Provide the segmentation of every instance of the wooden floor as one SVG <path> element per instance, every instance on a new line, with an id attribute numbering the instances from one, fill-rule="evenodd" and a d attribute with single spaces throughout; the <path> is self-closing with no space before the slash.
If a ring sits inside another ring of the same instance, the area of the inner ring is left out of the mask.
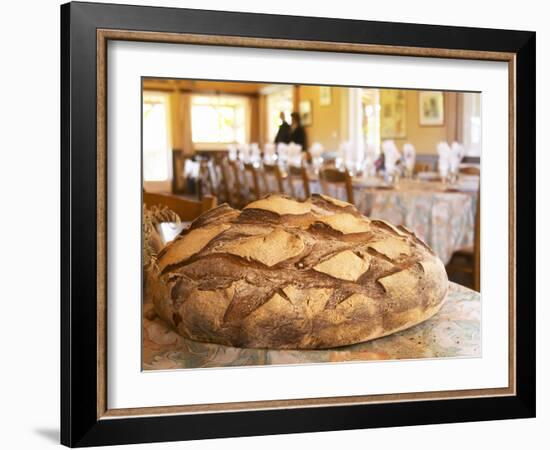
<path id="1" fill-rule="evenodd" d="M 456 283 L 474 290 L 474 285 L 473 274 L 469 273 L 457 271 L 450 271 L 447 267 L 447 272 L 449 280 Z M 465 261 L 460 261 L 460 263 L 466 266 L 471 264 L 471 262 L 467 260 L 463 260 Z M 458 258 L 458 256 L 454 254 L 453 258 Z"/>

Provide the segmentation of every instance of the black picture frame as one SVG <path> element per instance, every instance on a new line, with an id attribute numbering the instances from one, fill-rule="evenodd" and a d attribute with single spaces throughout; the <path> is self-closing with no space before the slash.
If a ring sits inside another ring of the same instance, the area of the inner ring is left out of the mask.
<path id="1" fill-rule="evenodd" d="M 535 413 L 535 87 L 535 36 L 533 32 L 258 14 L 87 3 L 78 2 L 61 5 L 61 363 L 61 443 L 71 447 L 275 434 L 534 417 Z M 516 245 L 516 362 L 515 366 L 516 394 L 507 396 L 311 407 L 200 414 L 180 414 L 109 419 L 98 417 L 98 399 L 97 266 L 97 109 L 96 57 L 98 29 L 128 30 L 346 43 L 513 53 L 515 57 L 515 171 L 517 204 L 515 225 Z"/>

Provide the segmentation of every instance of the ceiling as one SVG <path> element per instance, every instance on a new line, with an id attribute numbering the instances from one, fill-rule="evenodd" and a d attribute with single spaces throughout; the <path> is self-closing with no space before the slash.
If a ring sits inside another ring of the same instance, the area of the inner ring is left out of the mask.
<path id="1" fill-rule="evenodd" d="M 174 90 L 201 92 L 220 93 L 253 94 L 258 94 L 260 90 L 269 84 L 245 82 L 208 81 L 199 80 L 169 79 L 147 78 L 143 80 L 144 89 L 153 90 L 163 90 L 176 91 Z"/>

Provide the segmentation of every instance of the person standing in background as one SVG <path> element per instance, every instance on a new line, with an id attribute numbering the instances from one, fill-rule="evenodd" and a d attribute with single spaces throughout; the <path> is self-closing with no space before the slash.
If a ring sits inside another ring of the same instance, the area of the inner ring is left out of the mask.
<path id="1" fill-rule="evenodd" d="M 302 146 L 302 151 L 307 151 L 307 142 L 305 130 L 301 123 L 300 114 L 294 111 L 291 115 L 290 138 L 290 142 L 293 142 Z"/>
<path id="2" fill-rule="evenodd" d="M 291 126 L 286 122 L 285 118 L 285 114 L 282 110 L 280 113 L 280 118 L 282 122 L 279 128 L 274 142 L 277 144 L 278 143 L 290 143 Z"/>

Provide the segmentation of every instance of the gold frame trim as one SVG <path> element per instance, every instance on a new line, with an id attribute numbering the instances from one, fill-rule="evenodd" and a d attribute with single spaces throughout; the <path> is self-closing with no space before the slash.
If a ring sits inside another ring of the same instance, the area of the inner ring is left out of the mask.
<path id="1" fill-rule="evenodd" d="M 515 224 L 516 217 L 515 142 L 516 114 L 516 53 L 363 44 L 238 37 L 230 36 L 166 33 L 104 29 L 97 29 L 97 36 L 97 296 L 97 349 L 98 353 L 97 376 L 97 419 L 109 420 L 125 417 L 228 412 L 234 411 L 296 408 L 410 401 L 455 399 L 478 397 L 512 396 L 516 394 L 516 300 L 515 296 L 516 278 L 516 247 Z M 107 118 L 106 111 L 107 79 L 106 63 L 107 44 L 109 40 L 173 43 L 279 49 L 374 54 L 402 56 L 502 61 L 508 63 L 509 83 L 509 241 L 509 341 L 508 359 L 509 365 L 508 387 L 502 388 L 442 391 L 412 393 L 259 401 L 135 408 L 107 409 L 107 372 L 106 361 L 107 339 L 106 279 L 107 267 L 106 238 L 107 240 L 106 223 Z"/>

